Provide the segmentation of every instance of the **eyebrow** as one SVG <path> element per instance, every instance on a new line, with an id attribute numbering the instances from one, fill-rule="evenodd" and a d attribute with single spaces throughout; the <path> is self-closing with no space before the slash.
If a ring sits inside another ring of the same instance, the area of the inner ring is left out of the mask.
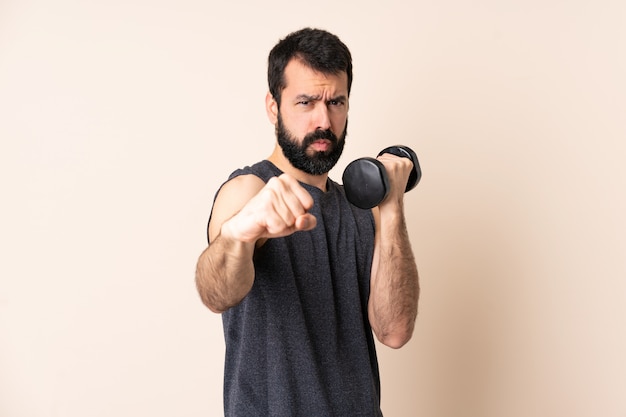
<path id="1" fill-rule="evenodd" d="M 298 101 L 317 101 L 321 99 L 321 95 L 316 95 L 298 94 L 295 99 Z M 344 103 L 347 99 L 348 98 L 344 95 L 340 95 L 335 97 L 331 97 L 328 101 L 344 101 Z"/>

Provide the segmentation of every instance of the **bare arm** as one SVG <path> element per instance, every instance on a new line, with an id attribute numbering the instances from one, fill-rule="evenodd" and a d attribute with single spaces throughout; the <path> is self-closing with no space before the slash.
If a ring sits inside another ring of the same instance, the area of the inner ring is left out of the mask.
<path id="1" fill-rule="evenodd" d="M 216 313 L 220 313 L 239 303 L 251 289 L 254 279 L 254 267 L 252 261 L 255 243 L 241 242 L 226 233 L 218 235 L 199 257 L 196 272 L 196 286 L 202 301 L 210 310 Z"/>
<path id="2" fill-rule="evenodd" d="M 245 297 L 252 287 L 254 276 L 253 254 L 256 247 L 262 244 L 269 238 L 285 236 L 300 230 L 309 230 L 316 226 L 316 218 L 307 212 L 313 204 L 313 200 L 306 190 L 293 178 L 287 175 L 273 178 L 266 184 L 256 177 L 247 175 L 235 178 L 223 186 L 216 199 L 208 232 L 211 243 L 199 257 L 196 272 L 196 285 L 202 301 L 211 311 L 220 313 L 237 304 Z"/>
<path id="3" fill-rule="evenodd" d="M 417 314 L 419 291 L 419 282 L 417 268 L 406 228 L 403 203 L 404 188 L 411 168 L 410 163 L 407 159 L 383 154 L 380 158 L 389 174 L 391 190 L 387 198 L 377 207 L 373 209 L 376 222 L 376 235 L 368 309 L 369 319 L 375 334 L 382 343 L 393 348 L 399 348 L 408 342 L 412 335 Z"/>

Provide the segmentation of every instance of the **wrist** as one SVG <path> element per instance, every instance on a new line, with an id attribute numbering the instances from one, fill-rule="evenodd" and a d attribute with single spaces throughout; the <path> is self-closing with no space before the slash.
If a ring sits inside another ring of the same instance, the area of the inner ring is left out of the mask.
<path id="1" fill-rule="evenodd" d="M 256 236 L 252 236 L 250 233 L 246 233 L 241 228 L 235 217 L 233 217 L 222 224 L 220 232 L 220 237 L 226 241 L 227 241 L 230 246 L 236 247 L 240 246 L 245 247 L 254 247 L 255 244 L 258 238 Z"/>

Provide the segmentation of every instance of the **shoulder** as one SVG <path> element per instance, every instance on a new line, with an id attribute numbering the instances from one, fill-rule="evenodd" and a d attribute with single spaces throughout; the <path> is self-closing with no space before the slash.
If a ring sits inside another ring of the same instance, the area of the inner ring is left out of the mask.
<path id="1" fill-rule="evenodd" d="M 251 174 L 259 178 L 264 182 L 268 182 L 270 178 L 276 176 L 280 176 L 283 172 L 279 169 L 271 162 L 268 160 L 263 160 L 253 165 L 244 167 L 235 171 L 229 176 L 229 181 L 235 178 L 243 175 L 247 175 Z"/>

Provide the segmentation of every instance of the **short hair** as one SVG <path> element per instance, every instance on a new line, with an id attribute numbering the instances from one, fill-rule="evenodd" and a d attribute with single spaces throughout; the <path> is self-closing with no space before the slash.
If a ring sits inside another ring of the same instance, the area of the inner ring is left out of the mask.
<path id="1" fill-rule="evenodd" d="M 346 71 L 348 84 L 348 96 L 350 92 L 352 81 L 352 61 L 351 54 L 348 48 L 336 35 L 320 29 L 305 28 L 298 31 L 291 33 L 277 43 L 270 52 L 268 59 L 268 78 L 269 90 L 280 108 L 281 91 L 287 86 L 284 74 L 287 64 L 294 58 L 298 59 L 306 66 L 321 73 L 335 75 Z"/>

